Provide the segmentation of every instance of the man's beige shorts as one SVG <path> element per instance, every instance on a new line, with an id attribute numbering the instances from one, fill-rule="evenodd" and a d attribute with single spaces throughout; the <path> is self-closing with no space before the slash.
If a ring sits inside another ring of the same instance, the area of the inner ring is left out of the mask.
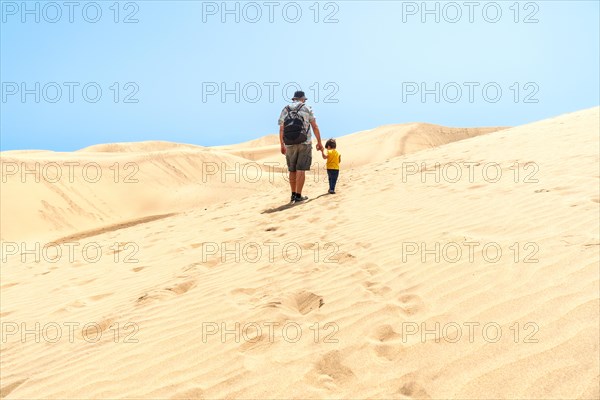
<path id="1" fill-rule="evenodd" d="M 306 171 L 310 170 L 311 165 L 312 161 L 312 144 L 297 144 L 293 145 L 286 145 L 286 159 L 289 172 L 302 171 Z"/>

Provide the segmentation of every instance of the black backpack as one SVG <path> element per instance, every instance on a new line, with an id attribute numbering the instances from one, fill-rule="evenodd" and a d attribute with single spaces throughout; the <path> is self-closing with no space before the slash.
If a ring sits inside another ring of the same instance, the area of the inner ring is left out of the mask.
<path id="1" fill-rule="evenodd" d="M 284 121 L 284 126 L 283 139 L 285 144 L 288 145 L 299 144 L 305 142 L 308 138 L 308 131 L 310 130 L 310 126 L 305 132 L 304 125 L 304 120 L 299 114 L 300 109 L 305 105 L 301 104 L 300 106 L 293 110 L 288 106 L 286 106 L 288 113 Z"/>

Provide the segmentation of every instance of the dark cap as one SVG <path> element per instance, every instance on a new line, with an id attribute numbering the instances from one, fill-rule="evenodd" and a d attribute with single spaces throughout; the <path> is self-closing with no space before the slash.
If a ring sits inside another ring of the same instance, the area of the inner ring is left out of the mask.
<path id="1" fill-rule="evenodd" d="M 303 91 L 296 91 L 294 94 L 294 98 L 293 96 L 292 100 L 300 99 L 305 98 L 303 99 L 307 100 Z"/>

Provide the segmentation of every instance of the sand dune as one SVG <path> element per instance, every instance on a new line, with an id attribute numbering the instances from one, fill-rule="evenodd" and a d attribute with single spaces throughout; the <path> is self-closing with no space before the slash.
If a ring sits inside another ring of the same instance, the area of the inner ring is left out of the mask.
<path id="1" fill-rule="evenodd" d="M 70 154 L 46 152 L 16 157 L 2 156 L 3 171 L 9 171 L 2 176 L 6 181 L 1 194 L 2 240 L 13 240 L 43 237 L 47 239 L 76 232 L 80 230 L 97 228 L 124 220 L 181 211 L 251 194 L 259 190 L 267 191 L 274 186 L 269 181 L 267 171 L 262 172 L 258 164 L 246 167 L 248 160 L 224 153 L 199 150 L 165 150 L 159 145 L 160 150 L 145 153 L 124 151 L 115 153 L 75 152 Z M 227 184 L 227 179 L 233 181 L 234 185 Z"/>
<path id="2" fill-rule="evenodd" d="M 91 146 L 72 153 L 57 153 L 49 151 L 7 152 L 0 154 L 5 190 L 1 192 L 2 240 L 14 240 L 36 237 L 43 233 L 48 240 L 61 235 L 68 235 L 84 229 L 95 229 L 127 219 L 136 219 L 151 215 L 179 212 L 202 205 L 207 205 L 243 197 L 256 192 L 285 186 L 285 162 L 280 153 L 278 135 L 270 135 L 233 146 L 207 147 L 159 141 L 105 144 Z M 340 138 L 350 168 L 373 161 L 372 154 L 377 154 L 377 159 L 388 158 L 494 131 L 500 128 L 451 128 L 422 124 L 388 126 Z M 314 170 L 323 169 L 323 159 L 314 151 Z M 135 198 L 130 196 L 135 189 Z"/>
<path id="3" fill-rule="evenodd" d="M 249 141 L 238 143 L 232 145 L 220 146 L 216 146 L 213 148 L 220 149 L 237 149 L 241 148 L 243 149 L 261 147 L 275 145 L 279 145 L 279 136 L 276 134 L 266 135 Z"/>
<path id="4" fill-rule="evenodd" d="M 95 161 L 108 169 L 115 161 L 139 163 L 140 184 L 76 184 L 52 187 L 10 181 L 2 186 L 2 238 L 26 238 L 29 248 L 49 237 L 77 243 L 74 260 L 63 256 L 54 262 L 21 261 L 19 253 L 5 256 L 1 270 L 3 340 L 1 344 L 0 397 L 9 399 L 142 398 L 193 399 L 238 398 L 427 398 L 496 399 L 501 398 L 586 399 L 599 397 L 599 177 L 599 107 L 479 136 L 465 130 L 452 133 L 468 140 L 447 140 L 447 128 L 432 127 L 433 137 L 414 134 L 415 126 L 385 127 L 340 138 L 339 146 L 344 158 L 337 195 L 327 195 L 323 174 L 313 174 L 307 183 L 308 202 L 291 207 L 283 206 L 289 191 L 283 179 L 234 182 L 229 179 L 197 186 L 201 162 L 247 163 L 251 159 L 231 153 L 250 149 L 164 150 L 158 153 L 115 153 L 31 154 L 25 161 L 59 160 Z M 32 333 L 21 341 L 20 325 L 32 330 L 40 322 L 39 344 Z M 100 249 L 98 260 L 80 249 L 91 244 Z M 24 155 L 2 154 L 2 162 L 25 160 Z M 66 325 L 79 323 L 70 339 Z M 62 327 L 62 336 L 53 342 L 56 326 Z"/>
<path id="5" fill-rule="evenodd" d="M 374 162 L 388 159 L 422 150 L 431 148 L 504 129 L 507 127 L 471 128 L 454 128 L 422 123 L 388 125 L 336 138 L 348 161 L 346 168 L 359 167 Z M 217 147 L 219 150 L 255 161 L 268 162 L 273 163 L 281 160 L 278 135 L 269 135 L 262 138 L 238 145 Z M 323 166 L 323 161 L 315 151 L 313 155 L 313 162 L 319 166 Z M 323 144 L 329 137 L 323 136 Z"/>
<path id="6" fill-rule="evenodd" d="M 200 150 L 205 147 L 194 145 L 160 141 L 144 141 L 142 142 L 129 142 L 94 145 L 78 150 L 80 152 L 104 152 L 113 153 L 128 152 L 126 153 L 135 152 L 154 152 L 176 150 Z"/>

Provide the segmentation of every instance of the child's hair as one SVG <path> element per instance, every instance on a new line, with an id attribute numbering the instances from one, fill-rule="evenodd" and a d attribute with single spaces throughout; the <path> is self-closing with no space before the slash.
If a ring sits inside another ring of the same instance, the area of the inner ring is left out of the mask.
<path id="1" fill-rule="evenodd" d="M 332 138 L 330 139 L 328 139 L 325 145 L 325 148 L 330 148 L 335 149 L 336 147 L 336 140 Z"/>

